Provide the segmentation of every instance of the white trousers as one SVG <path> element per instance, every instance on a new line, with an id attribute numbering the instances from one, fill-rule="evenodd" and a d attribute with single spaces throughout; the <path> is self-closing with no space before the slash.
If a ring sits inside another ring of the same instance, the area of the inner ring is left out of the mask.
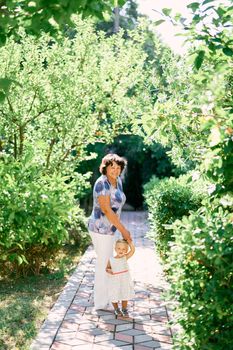
<path id="1" fill-rule="evenodd" d="M 91 236 L 94 247 L 95 252 L 97 256 L 96 261 L 95 269 L 94 292 L 94 305 L 95 309 L 101 309 L 105 308 L 108 304 L 109 300 L 107 288 L 107 275 L 106 270 L 107 263 L 109 259 L 113 254 L 113 247 L 115 239 L 114 235 L 105 235 L 94 232 L 89 231 L 90 236 Z"/>

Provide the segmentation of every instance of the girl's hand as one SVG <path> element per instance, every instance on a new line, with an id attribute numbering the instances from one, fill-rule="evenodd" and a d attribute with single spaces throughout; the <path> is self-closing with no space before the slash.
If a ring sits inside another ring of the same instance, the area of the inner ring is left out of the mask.
<path id="1" fill-rule="evenodd" d="M 110 274 L 114 274 L 113 273 L 111 268 L 106 268 L 106 272 Z"/>

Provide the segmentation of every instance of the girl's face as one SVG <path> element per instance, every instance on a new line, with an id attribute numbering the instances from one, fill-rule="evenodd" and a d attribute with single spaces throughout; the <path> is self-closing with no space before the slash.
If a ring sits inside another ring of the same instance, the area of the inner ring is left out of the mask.
<path id="1" fill-rule="evenodd" d="M 128 245 L 124 243 L 117 243 L 115 247 L 115 250 L 117 254 L 117 256 L 122 257 L 127 254 L 128 250 Z"/>
<path id="2" fill-rule="evenodd" d="M 119 165 L 115 162 L 111 163 L 113 164 L 108 165 L 106 169 L 106 173 L 107 177 L 113 178 L 116 179 L 121 173 L 121 169 L 120 165 Z"/>

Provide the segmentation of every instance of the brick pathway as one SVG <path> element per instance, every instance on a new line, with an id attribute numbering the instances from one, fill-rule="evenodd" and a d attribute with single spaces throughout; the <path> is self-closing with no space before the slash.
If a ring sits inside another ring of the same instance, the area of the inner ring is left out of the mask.
<path id="1" fill-rule="evenodd" d="M 67 284 L 50 312 L 37 337 L 31 346 L 30 350 L 108 350 L 113 349 L 136 350 L 150 350 L 154 349 L 163 350 L 172 349 L 172 339 L 171 330 L 168 325 L 169 318 L 167 305 L 164 301 L 162 293 L 167 287 L 158 258 L 154 252 L 154 245 L 149 239 L 145 238 L 145 234 L 148 229 L 146 222 L 146 212 L 123 212 L 122 217 L 123 221 L 132 233 L 136 249 L 134 256 L 129 261 L 132 276 L 135 282 L 136 298 L 129 303 L 130 319 L 116 318 L 113 313 L 111 305 L 107 310 L 95 311 L 93 307 L 93 287 L 95 256 L 92 246 L 87 249 L 74 273 L 70 278 Z"/>

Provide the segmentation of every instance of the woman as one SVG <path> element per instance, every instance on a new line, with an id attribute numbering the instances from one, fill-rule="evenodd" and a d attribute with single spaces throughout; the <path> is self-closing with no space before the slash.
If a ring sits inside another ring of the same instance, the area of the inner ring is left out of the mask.
<path id="1" fill-rule="evenodd" d="M 120 221 L 120 214 L 126 198 L 123 192 L 122 183 L 120 176 L 127 163 L 125 159 L 120 157 L 116 154 L 107 154 L 102 160 L 100 167 L 101 176 L 96 180 L 93 191 L 93 209 L 89 220 L 88 227 L 97 257 L 95 269 L 94 300 L 95 309 L 102 309 L 106 307 L 108 303 L 107 284 L 107 274 L 105 270 L 107 263 L 113 252 L 114 238 L 114 234 L 118 229 L 126 241 L 131 242 L 131 237 L 130 233 Z"/>

